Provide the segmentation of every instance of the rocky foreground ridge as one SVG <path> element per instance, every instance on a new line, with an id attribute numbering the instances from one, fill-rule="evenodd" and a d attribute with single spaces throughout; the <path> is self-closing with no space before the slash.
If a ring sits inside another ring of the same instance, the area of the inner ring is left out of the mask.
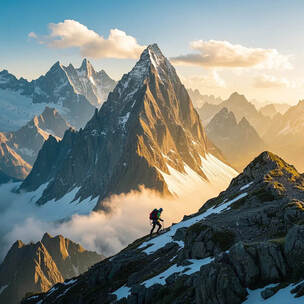
<path id="1" fill-rule="evenodd" d="M 19 303 L 25 295 L 40 292 L 46 292 L 55 284 L 78 275 L 88 270 L 90 266 L 104 259 L 105 257 L 94 252 L 86 250 L 81 246 L 60 235 L 53 237 L 46 232 L 41 241 L 35 243 L 25 244 L 19 240 L 14 243 L 10 249 L 0 267 L 0 303 L 12 304 Z"/>
<path id="2" fill-rule="evenodd" d="M 257 295 L 261 300 L 282 295 L 288 297 L 285 303 L 293 303 L 296 297 L 304 296 L 304 176 L 278 156 L 268 152 L 263 152 L 246 167 L 242 173 L 232 180 L 230 186 L 217 197 L 206 202 L 196 214 L 184 217 L 183 221 L 170 227 L 166 232 L 150 240 L 147 236 L 139 239 L 116 255 L 93 266 L 88 272 L 69 281 L 57 284 L 48 292 L 36 295 L 23 301 L 22 304 L 45 303 L 133 303 L 144 304 L 153 303 L 188 303 L 225 304 L 252 303 L 252 297 Z"/>

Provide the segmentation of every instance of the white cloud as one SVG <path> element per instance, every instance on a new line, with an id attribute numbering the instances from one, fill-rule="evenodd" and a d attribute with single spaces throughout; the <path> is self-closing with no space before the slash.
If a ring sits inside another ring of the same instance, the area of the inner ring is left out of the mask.
<path id="1" fill-rule="evenodd" d="M 36 34 L 34 32 L 30 32 L 28 35 L 29 38 L 32 38 L 37 39 L 38 38 Z"/>
<path id="2" fill-rule="evenodd" d="M 149 213 L 155 208 L 163 208 L 163 216 L 166 228 L 173 222 L 178 222 L 186 214 L 190 214 L 197 211 L 207 199 L 219 195 L 217 194 L 224 189 L 217 184 L 218 188 L 202 189 L 202 184 L 194 184 L 190 193 L 186 193 L 182 198 L 166 198 L 153 191 L 142 188 L 140 192 L 133 191 L 127 194 L 115 195 L 110 198 L 105 204 L 111 209 L 110 213 L 106 214 L 102 212 L 92 212 L 87 215 L 81 215 L 75 214 L 70 218 L 65 221 L 50 219 L 49 214 L 52 211 L 46 211 L 43 206 L 38 206 L 33 203 L 34 192 L 16 193 L 11 191 L 20 184 L 11 183 L 9 184 L 0 185 L 0 191 L 1 195 L 0 204 L 0 263 L 10 247 L 18 238 L 26 243 L 40 240 L 43 235 L 46 231 L 53 235 L 61 234 L 66 237 L 81 244 L 85 248 L 91 250 L 95 250 L 106 255 L 112 255 L 120 250 L 136 239 L 148 233 L 151 228 L 149 224 Z M 60 206 L 53 208 L 59 219 L 62 215 L 62 210 L 57 214 Z"/>
<path id="3" fill-rule="evenodd" d="M 293 88 L 297 87 L 297 84 L 293 81 L 291 81 L 283 77 L 276 77 L 272 75 L 263 74 L 255 77 L 254 82 L 254 87 L 257 88 Z"/>
<path id="4" fill-rule="evenodd" d="M 52 48 L 69 48 L 74 47 L 79 48 L 81 54 L 86 57 L 97 58 L 138 58 L 145 47 L 138 44 L 135 38 L 118 29 L 111 29 L 108 38 L 105 38 L 94 31 L 89 29 L 84 25 L 74 20 L 64 20 L 64 22 L 54 23 L 49 23 L 50 34 L 46 36 L 38 36 L 32 32 L 27 35 L 32 38 L 36 38 L 40 43 Z"/>
<path id="5" fill-rule="evenodd" d="M 275 68 L 280 69 L 291 69 L 292 67 L 290 60 L 290 55 L 282 55 L 275 49 L 251 48 L 237 44 L 233 44 L 227 41 L 208 40 L 210 41 L 197 40 L 190 43 L 190 47 L 197 52 L 179 56 L 177 57 L 171 58 L 172 62 L 178 65 L 203 66 L 209 68 L 221 67 L 222 68 L 253 68 L 251 67 L 260 68 L 271 69 Z"/>
<path id="6" fill-rule="evenodd" d="M 195 75 L 188 77 L 181 77 L 182 82 L 184 83 L 186 87 L 189 87 L 193 89 L 200 89 L 202 90 L 207 88 L 210 89 L 226 88 L 227 85 L 224 79 L 220 77 L 220 76 L 217 71 L 213 70 L 208 73 L 209 74 L 203 75 Z"/>

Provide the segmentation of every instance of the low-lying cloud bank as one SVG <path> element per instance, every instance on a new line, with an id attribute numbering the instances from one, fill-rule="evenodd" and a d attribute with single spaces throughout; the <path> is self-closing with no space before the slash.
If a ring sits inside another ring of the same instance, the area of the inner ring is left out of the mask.
<path id="1" fill-rule="evenodd" d="M 34 193 L 25 193 L 17 194 L 10 191 L 19 184 L 14 184 L 0 185 L 0 231 L 1 235 L 0 240 L 0 259 L 2 260 L 10 247 L 18 238 L 25 242 L 38 241 L 46 231 L 53 235 L 61 234 L 80 244 L 87 249 L 94 250 L 107 256 L 112 255 L 120 250 L 134 240 L 148 233 L 151 228 L 149 221 L 149 214 L 152 209 L 162 207 L 164 211 L 162 216 L 165 222 L 166 227 L 173 223 L 181 220 L 185 214 L 190 214 L 197 211 L 206 200 L 217 195 L 221 189 L 217 189 L 213 188 L 208 191 L 204 188 L 197 187 L 197 189 L 180 198 L 165 198 L 150 190 L 143 189 L 139 192 L 133 192 L 126 194 L 113 196 L 106 204 L 111 208 L 111 213 L 95 212 L 85 215 L 74 214 L 67 221 L 55 221 L 50 219 L 43 210 L 44 206 L 40 207 L 36 206 L 33 199 Z M 54 204 L 53 212 L 58 214 L 58 220 L 62 214 L 60 204 L 52 203 L 47 204 Z"/>

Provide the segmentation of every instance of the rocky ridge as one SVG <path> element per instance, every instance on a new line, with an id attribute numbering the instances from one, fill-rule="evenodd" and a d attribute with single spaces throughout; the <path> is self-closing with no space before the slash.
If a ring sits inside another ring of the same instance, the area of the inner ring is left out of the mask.
<path id="1" fill-rule="evenodd" d="M 88 251 L 81 247 L 80 245 L 69 240 L 60 235 L 53 237 L 46 232 L 41 241 L 36 243 L 25 244 L 19 240 L 14 243 L 10 249 L 0 267 L 0 302 L 10 304 L 19 303 L 26 294 L 41 292 L 46 292 L 55 284 L 79 275 L 88 270 L 89 267 L 105 258 L 94 252 Z"/>
<path id="2" fill-rule="evenodd" d="M 68 286 L 69 282 L 55 285 L 52 292 L 40 294 L 25 300 L 22 304 L 45 303 L 76 303 L 80 304 L 93 303 L 136 303 L 140 304 L 159 303 L 204 303 L 209 304 L 242 303 L 258 293 L 261 298 L 268 299 L 277 294 L 285 297 L 287 303 L 291 303 L 295 296 L 300 297 L 304 295 L 303 259 L 304 253 L 304 176 L 281 158 L 269 152 L 263 152 L 247 166 L 241 174 L 234 178 L 228 188 L 217 197 L 206 202 L 196 214 L 184 217 L 183 221 L 172 226 L 164 233 L 151 239 L 144 237 L 136 241 L 116 255 L 97 264 L 84 274 L 78 277 Z"/>

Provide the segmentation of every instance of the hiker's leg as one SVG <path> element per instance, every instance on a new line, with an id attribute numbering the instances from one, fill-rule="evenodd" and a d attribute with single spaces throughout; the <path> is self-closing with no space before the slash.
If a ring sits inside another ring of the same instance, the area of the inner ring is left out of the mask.
<path id="1" fill-rule="evenodd" d="M 150 234 L 151 236 L 156 225 L 156 223 L 154 221 L 153 224 L 152 228 L 150 232 Z"/>
<path id="2" fill-rule="evenodd" d="M 157 225 L 159 226 L 157 232 L 158 233 L 162 227 L 162 226 L 158 220 Z"/>

